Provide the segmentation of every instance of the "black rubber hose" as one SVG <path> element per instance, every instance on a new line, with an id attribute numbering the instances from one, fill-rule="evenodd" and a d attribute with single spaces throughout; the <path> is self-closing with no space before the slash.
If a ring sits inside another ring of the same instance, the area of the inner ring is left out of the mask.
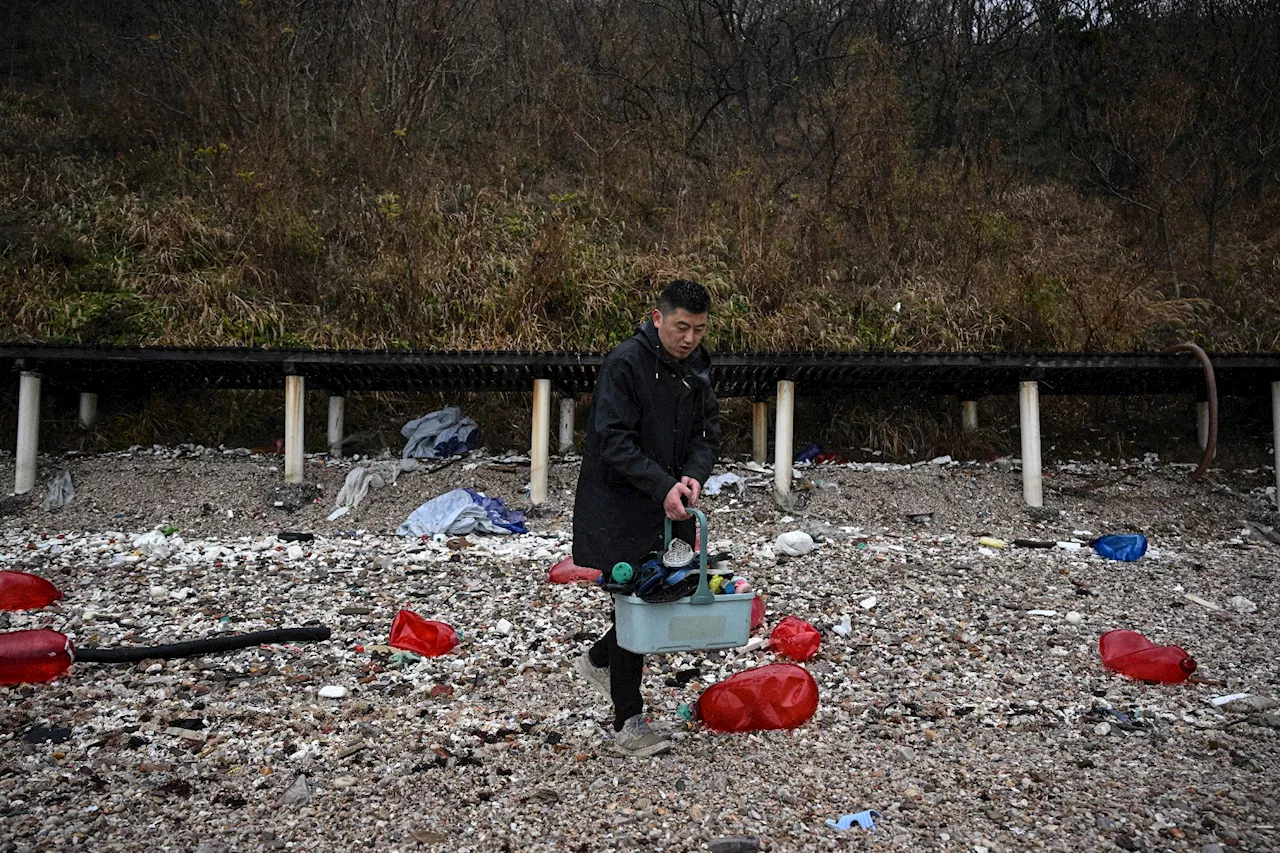
<path id="1" fill-rule="evenodd" d="M 75 652 L 75 661 L 114 663 L 130 663 L 152 658 L 174 658 L 216 653 L 246 648 L 261 644 L 291 641 L 322 641 L 330 638 L 330 629 L 326 627 L 295 627 L 254 632 L 247 634 L 222 636 L 158 646 L 115 649 L 91 648 L 78 648 Z"/>
<path id="2" fill-rule="evenodd" d="M 1218 424 L 1218 403 L 1214 373 L 1210 359 L 1202 348 L 1190 342 L 1178 344 L 1169 348 L 1167 352 L 1189 352 L 1196 356 L 1203 368 L 1207 389 L 1209 424 L 1206 445 L 1200 464 L 1188 479 L 1193 482 L 1199 480 L 1206 472 L 1216 457 L 1216 444 Z"/>

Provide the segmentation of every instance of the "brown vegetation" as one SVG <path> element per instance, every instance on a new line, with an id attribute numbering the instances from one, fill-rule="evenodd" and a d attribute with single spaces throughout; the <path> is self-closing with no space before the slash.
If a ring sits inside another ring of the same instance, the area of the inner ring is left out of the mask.
<path id="1" fill-rule="evenodd" d="M 1216 350 L 1273 350 L 1280 346 L 1280 195 L 1277 184 L 1279 15 L 1271 5 L 1130 2 L 1103 6 L 918 4 L 847 4 L 824 0 L 694 0 L 514 3 L 487 0 L 109 3 L 11 3 L 0 104 L 0 336 L 6 340 L 303 347 L 605 349 L 627 335 L 664 279 L 678 274 L 702 279 L 717 297 L 712 342 L 718 349 L 1131 350 L 1192 338 Z"/>

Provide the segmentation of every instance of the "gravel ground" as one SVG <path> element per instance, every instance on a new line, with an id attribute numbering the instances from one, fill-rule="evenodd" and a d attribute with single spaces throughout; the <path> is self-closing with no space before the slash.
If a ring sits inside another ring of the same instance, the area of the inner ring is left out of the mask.
<path id="1" fill-rule="evenodd" d="M 623 760 L 610 753 L 610 709 L 571 673 L 570 662 L 606 624 L 605 596 L 591 587 L 546 584 L 545 570 L 568 551 L 575 461 L 555 460 L 549 504 L 530 517 L 530 535 L 408 542 L 391 533 L 416 505 L 455 486 L 475 486 L 521 509 L 528 463 L 484 457 L 407 474 L 335 523 L 325 519 L 351 463 L 309 459 L 307 476 L 322 496 L 292 513 L 273 506 L 280 457 L 186 447 L 42 460 L 42 480 L 67 467 L 79 490 L 73 505 L 53 514 L 13 497 L 0 502 L 0 567 L 36 572 L 54 582 L 67 598 L 41 612 L 0 614 L 0 630 L 53 627 L 83 646 L 128 646 L 308 623 L 332 627 L 332 641 L 133 665 L 76 664 L 69 676 L 48 684 L 0 687 L 0 850 L 370 850 L 529 851 L 704 850 L 717 836 L 757 835 L 763 850 L 1280 850 L 1277 584 L 1280 547 L 1250 534 L 1242 518 L 1277 526 L 1265 503 L 1270 470 L 1216 471 L 1201 485 L 1186 482 L 1189 469 L 1148 458 L 1117 465 L 1065 462 L 1046 471 L 1046 511 L 1024 510 L 1015 463 L 807 468 L 806 502 L 786 515 L 768 500 L 764 475 L 727 465 L 758 483 L 705 501 L 716 543 L 732 548 L 736 567 L 768 597 L 768 625 L 791 613 L 823 630 L 823 648 L 806 664 L 821 689 L 818 713 L 797 731 L 723 735 L 683 725 L 676 707 L 733 672 L 776 660 L 766 649 L 650 657 L 644 686 L 654 724 L 672 732 L 674 752 L 651 760 Z M 1103 670 L 1097 656 L 1099 634 L 1125 627 L 1185 648 L 1199 660 L 1198 682 L 1164 687 L 1133 682 Z M 456 626 L 464 641 L 451 655 L 427 660 L 390 659 L 383 643 L 400 606 Z M 1153 548 L 1139 564 L 1105 562 L 1087 549 L 979 548 L 979 536 L 1084 542 L 1094 534 L 1145 532 Z M 774 537 L 795 528 L 822 534 L 814 552 L 791 560 L 774 556 Z M 831 830 L 823 821 L 868 808 L 879 811 L 878 832 Z M 164 555 L 135 553 L 134 537 L 165 525 L 176 527 Z M 311 531 L 318 538 L 291 550 L 280 531 Z M 1209 700 L 1233 692 L 1253 697 L 1216 708 Z M 0 482 L 13 482 L 12 457 L 0 458 Z M 323 686 L 347 688 L 343 699 L 319 698 Z M 1257 606 L 1245 614 L 1230 603 L 1239 595 Z M 831 631 L 848 615 L 851 634 Z"/>

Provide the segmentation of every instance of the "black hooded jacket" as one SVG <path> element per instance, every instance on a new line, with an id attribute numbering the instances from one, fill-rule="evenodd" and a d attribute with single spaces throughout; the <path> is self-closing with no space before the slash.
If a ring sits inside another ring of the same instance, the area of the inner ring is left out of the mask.
<path id="1" fill-rule="evenodd" d="M 709 379 L 710 356 L 701 345 L 681 362 L 664 350 L 651 319 L 634 336 L 613 350 L 601 366 L 589 416 L 585 454 L 578 481 L 575 501 L 572 556 L 576 564 L 608 571 L 618 560 L 634 561 L 661 547 L 665 514 L 661 502 L 683 475 L 705 483 L 717 458 L 719 441 L 719 407 Z"/>

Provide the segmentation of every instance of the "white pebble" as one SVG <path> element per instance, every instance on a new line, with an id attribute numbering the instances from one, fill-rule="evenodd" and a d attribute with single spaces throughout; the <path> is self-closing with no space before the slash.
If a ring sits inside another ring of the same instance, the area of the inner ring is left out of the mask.
<path id="1" fill-rule="evenodd" d="M 1111 725 L 1106 722 L 1101 722 L 1094 726 L 1094 733 L 1102 737 L 1108 735 L 1111 731 Z"/>
<path id="2" fill-rule="evenodd" d="M 321 688 L 318 692 L 321 698 L 341 699 L 348 695 L 348 690 L 344 687 L 337 685 L 328 685 Z"/>
<path id="3" fill-rule="evenodd" d="M 499 620 L 494 629 L 501 635 L 509 635 L 513 629 L 513 624 L 504 618 Z"/>
<path id="4" fill-rule="evenodd" d="M 1065 617 L 1068 622 L 1072 624 L 1080 624 L 1082 620 L 1081 614 L 1075 611 L 1069 611 Z"/>

